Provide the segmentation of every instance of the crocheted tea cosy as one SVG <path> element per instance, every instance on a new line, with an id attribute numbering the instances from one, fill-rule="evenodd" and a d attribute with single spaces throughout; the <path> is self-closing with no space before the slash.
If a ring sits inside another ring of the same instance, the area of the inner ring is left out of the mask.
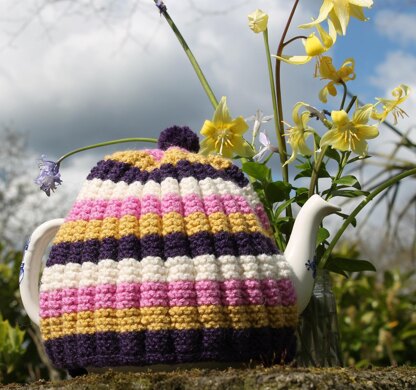
<path id="1" fill-rule="evenodd" d="M 47 353 L 54 365 L 61 368 L 128 366 L 213 361 L 237 362 L 254 360 L 269 363 L 292 360 L 295 352 L 295 328 L 297 324 L 296 294 L 290 278 L 291 268 L 276 248 L 269 223 L 261 202 L 243 172 L 229 160 L 218 156 L 204 156 L 196 153 L 199 148 L 197 136 L 188 129 L 174 127 L 164 131 L 159 139 L 159 148 L 117 152 L 99 161 L 89 174 L 75 202 L 55 238 L 41 279 L 40 294 L 41 331 Z"/>

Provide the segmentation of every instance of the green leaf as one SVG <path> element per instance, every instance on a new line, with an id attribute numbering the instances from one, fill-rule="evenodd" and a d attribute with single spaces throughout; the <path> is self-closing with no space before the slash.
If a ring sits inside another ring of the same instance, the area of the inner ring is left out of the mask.
<path id="1" fill-rule="evenodd" d="M 289 194 L 292 188 L 290 184 L 282 181 L 274 181 L 276 182 L 269 183 L 266 185 L 265 190 L 265 194 L 269 202 L 273 204 L 273 203 L 280 202 L 287 200 L 289 198 Z"/>
<path id="2" fill-rule="evenodd" d="M 307 159 L 304 163 L 297 165 L 294 167 L 298 170 L 302 170 L 311 169 L 312 167 L 311 162 L 308 160 Z"/>
<path id="3" fill-rule="evenodd" d="M 256 179 L 263 182 L 269 182 L 271 179 L 271 170 L 265 165 L 260 163 L 252 162 L 247 162 L 242 164 L 242 168 L 243 172 Z"/>
<path id="4" fill-rule="evenodd" d="M 296 175 L 294 179 L 295 180 L 302 177 L 310 177 L 312 176 L 313 168 L 311 167 L 308 168 L 303 170 Z M 327 177 L 331 177 L 330 175 L 326 169 L 325 164 L 322 164 L 320 167 L 318 174 L 319 179 L 320 178 Z"/>
<path id="5" fill-rule="evenodd" d="M 350 215 L 346 214 L 340 212 L 336 212 L 337 215 L 341 216 L 344 220 L 348 218 L 349 216 Z M 352 226 L 355 227 L 356 227 L 357 223 L 356 217 L 355 219 L 354 217 L 351 223 Z"/>
<path id="6" fill-rule="evenodd" d="M 317 234 L 316 245 L 317 246 L 318 246 L 326 240 L 330 235 L 329 231 L 326 229 L 322 227 L 320 227 Z"/>
<path id="7" fill-rule="evenodd" d="M 276 220 L 275 225 L 276 226 L 278 231 L 281 233 L 288 235 L 291 233 L 293 226 L 294 222 L 294 218 L 292 217 L 281 217 Z"/>
<path id="8" fill-rule="evenodd" d="M 332 194 L 333 197 L 337 196 L 351 198 L 362 196 L 366 196 L 370 193 L 366 191 L 356 190 L 335 190 Z"/>
<path id="9" fill-rule="evenodd" d="M 364 157 L 358 156 L 351 159 L 347 161 L 347 164 L 349 164 L 357 161 L 361 161 L 365 159 L 372 157 L 368 155 L 367 155 Z"/>
<path id="10" fill-rule="evenodd" d="M 341 177 L 340 179 L 334 180 L 334 183 L 337 184 L 350 187 L 354 187 L 358 189 L 361 189 L 361 186 L 358 180 L 355 176 L 351 175 L 346 175 L 348 176 Z"/>
<path id="11" fill-rule="evenodd" d="M 276 218 L 291 204 L 296 200 L 296 198 L 292 198 L 288 200 L 279 205 L 280 206 L 276 208 L 275 212 L 275 216 Z"/>
<path id="12" fill-rule="evenodd" d="M 330 257 L 327 262 L 327 264 L 334 265 L 338 268 L 344 271 L 350 272 L 371 271 L 376 271 L 375 266 L 370 262 L 366 260 L 338 257 Z"/>
<path id="13" fill-rule="evenodd" d="M 306 201 L 307 202 L 309 189 L 305 187 L 301 187 L 296 189 L 296 202 L 299 206 L 303 206 Z"/>
<path id="14" fill-rule="evenodd" d="M 409 330 L 411 331 L 406 331 L 401 334 L 401 339 L 404 340 L 408 338 L 411 338 L 416 337 L 416 330 Z"/>
<path id="15" fill-rule="evenodd" d="M 328 158 L 335 160 L 339 165 L 340 161 L 340 156 L 339 152 L 338 152 L 334 149 L 330 147 L 329 149 L 328 147 L 325 153 L 325 156 L 330 157 Z"/>
<path id="16" fill-rule="evenodd" d="M 330 258 L 329 258 L 324 267 L 324 269 L 328 269 L 327 270 L 341 275 L 347 278 L 349 278 L 348 274 L 343 270 L 339 267 L 338 267 L 336 263 L 329 261 L 332 259 Z"/>

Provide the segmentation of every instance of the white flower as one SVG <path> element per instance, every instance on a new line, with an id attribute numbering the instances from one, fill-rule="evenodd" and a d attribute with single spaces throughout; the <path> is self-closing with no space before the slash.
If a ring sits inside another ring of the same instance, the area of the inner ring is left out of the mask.
<path id="1" fill-rule="evenodd" d="M 261 124 L 269 122 L 273 117 L 273 115 L 269 115 L 265 116 L 262 111 L 258 109 L 256 112 L 256 114 L 245 119 L 247 121 L 254 121 L 253 128 L 253 140 L 255 139 L 260 129 L 261 125 Z"/>
<path id="2" fill-rule="evenodd" d="M 262 160 L 268 152 L 273 153 L 274 153 L 278 152 L 278 148 L 274 146 L 272 146 L 269 138 L 266 131 L 260 133 L 259 137 L 259 141 L 263 146 L 258 153 L 254 156 L 253 155 L 253 160 L 258 162 Z"/>

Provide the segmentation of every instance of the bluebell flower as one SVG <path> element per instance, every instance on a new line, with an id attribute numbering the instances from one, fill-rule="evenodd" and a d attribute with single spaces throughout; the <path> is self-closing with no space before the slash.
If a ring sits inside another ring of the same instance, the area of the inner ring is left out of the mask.
<path id="1" fill-rule="evenodd" d="M 166 6 L 163 2 L 164 1 L 159 0 L 155 0 L 155 4 L 156 6 L 159 10 L 161 14 L 167 11 L 167 7 Z"/>
<path id="2" fill-rule="evenodd" d="M 60 185 L 62 183 L 61 176 L 59 172 L 59 165 L 55 162 L 46 159 L 46 155 L 42 155 L 38 165 L 39 165 L 40 172 L 38 176 L 34 181 L 37 185 L 39 185 L 41 190 L 45 192 L 47 196 L 50 196 L 50 190 L 54 191 L 56 189 L 56 185 Z"/>
<path id="3" fill-rule="evenodd" d="M 315 258 L 311 261 L 312 260 L 308 260 L 305 264 L 305 268 L 306 267 L 308 271 L 312 271 L 313 276 L 314 280 L 316 278 L 317 268 L 317 264 Z"/>

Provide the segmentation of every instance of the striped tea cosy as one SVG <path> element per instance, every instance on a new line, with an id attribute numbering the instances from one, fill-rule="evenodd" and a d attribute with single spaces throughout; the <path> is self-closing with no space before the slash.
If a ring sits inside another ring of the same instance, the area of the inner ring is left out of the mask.
<path id="1" fill-rule="evenodd" d="M 293 359 L 296 344 L 294 330 L 297 324 L 296 294 L 290 278 L 291 268 L 276 248 L 267 217 L 256 193 L 240 169 L 223 157 L 198 155 L 198 137 L 187 128 L 174 127 L 164 131 L 159 139 L 159 149 L 116 152 L 97 163 L 88 176 L 73 206 L 55 237 L 41 280 L 40 293 L 41 332 L 48 356 L 56 367 L 64 368 L 132 366 L 214 361 L 279 363 Z"/>

